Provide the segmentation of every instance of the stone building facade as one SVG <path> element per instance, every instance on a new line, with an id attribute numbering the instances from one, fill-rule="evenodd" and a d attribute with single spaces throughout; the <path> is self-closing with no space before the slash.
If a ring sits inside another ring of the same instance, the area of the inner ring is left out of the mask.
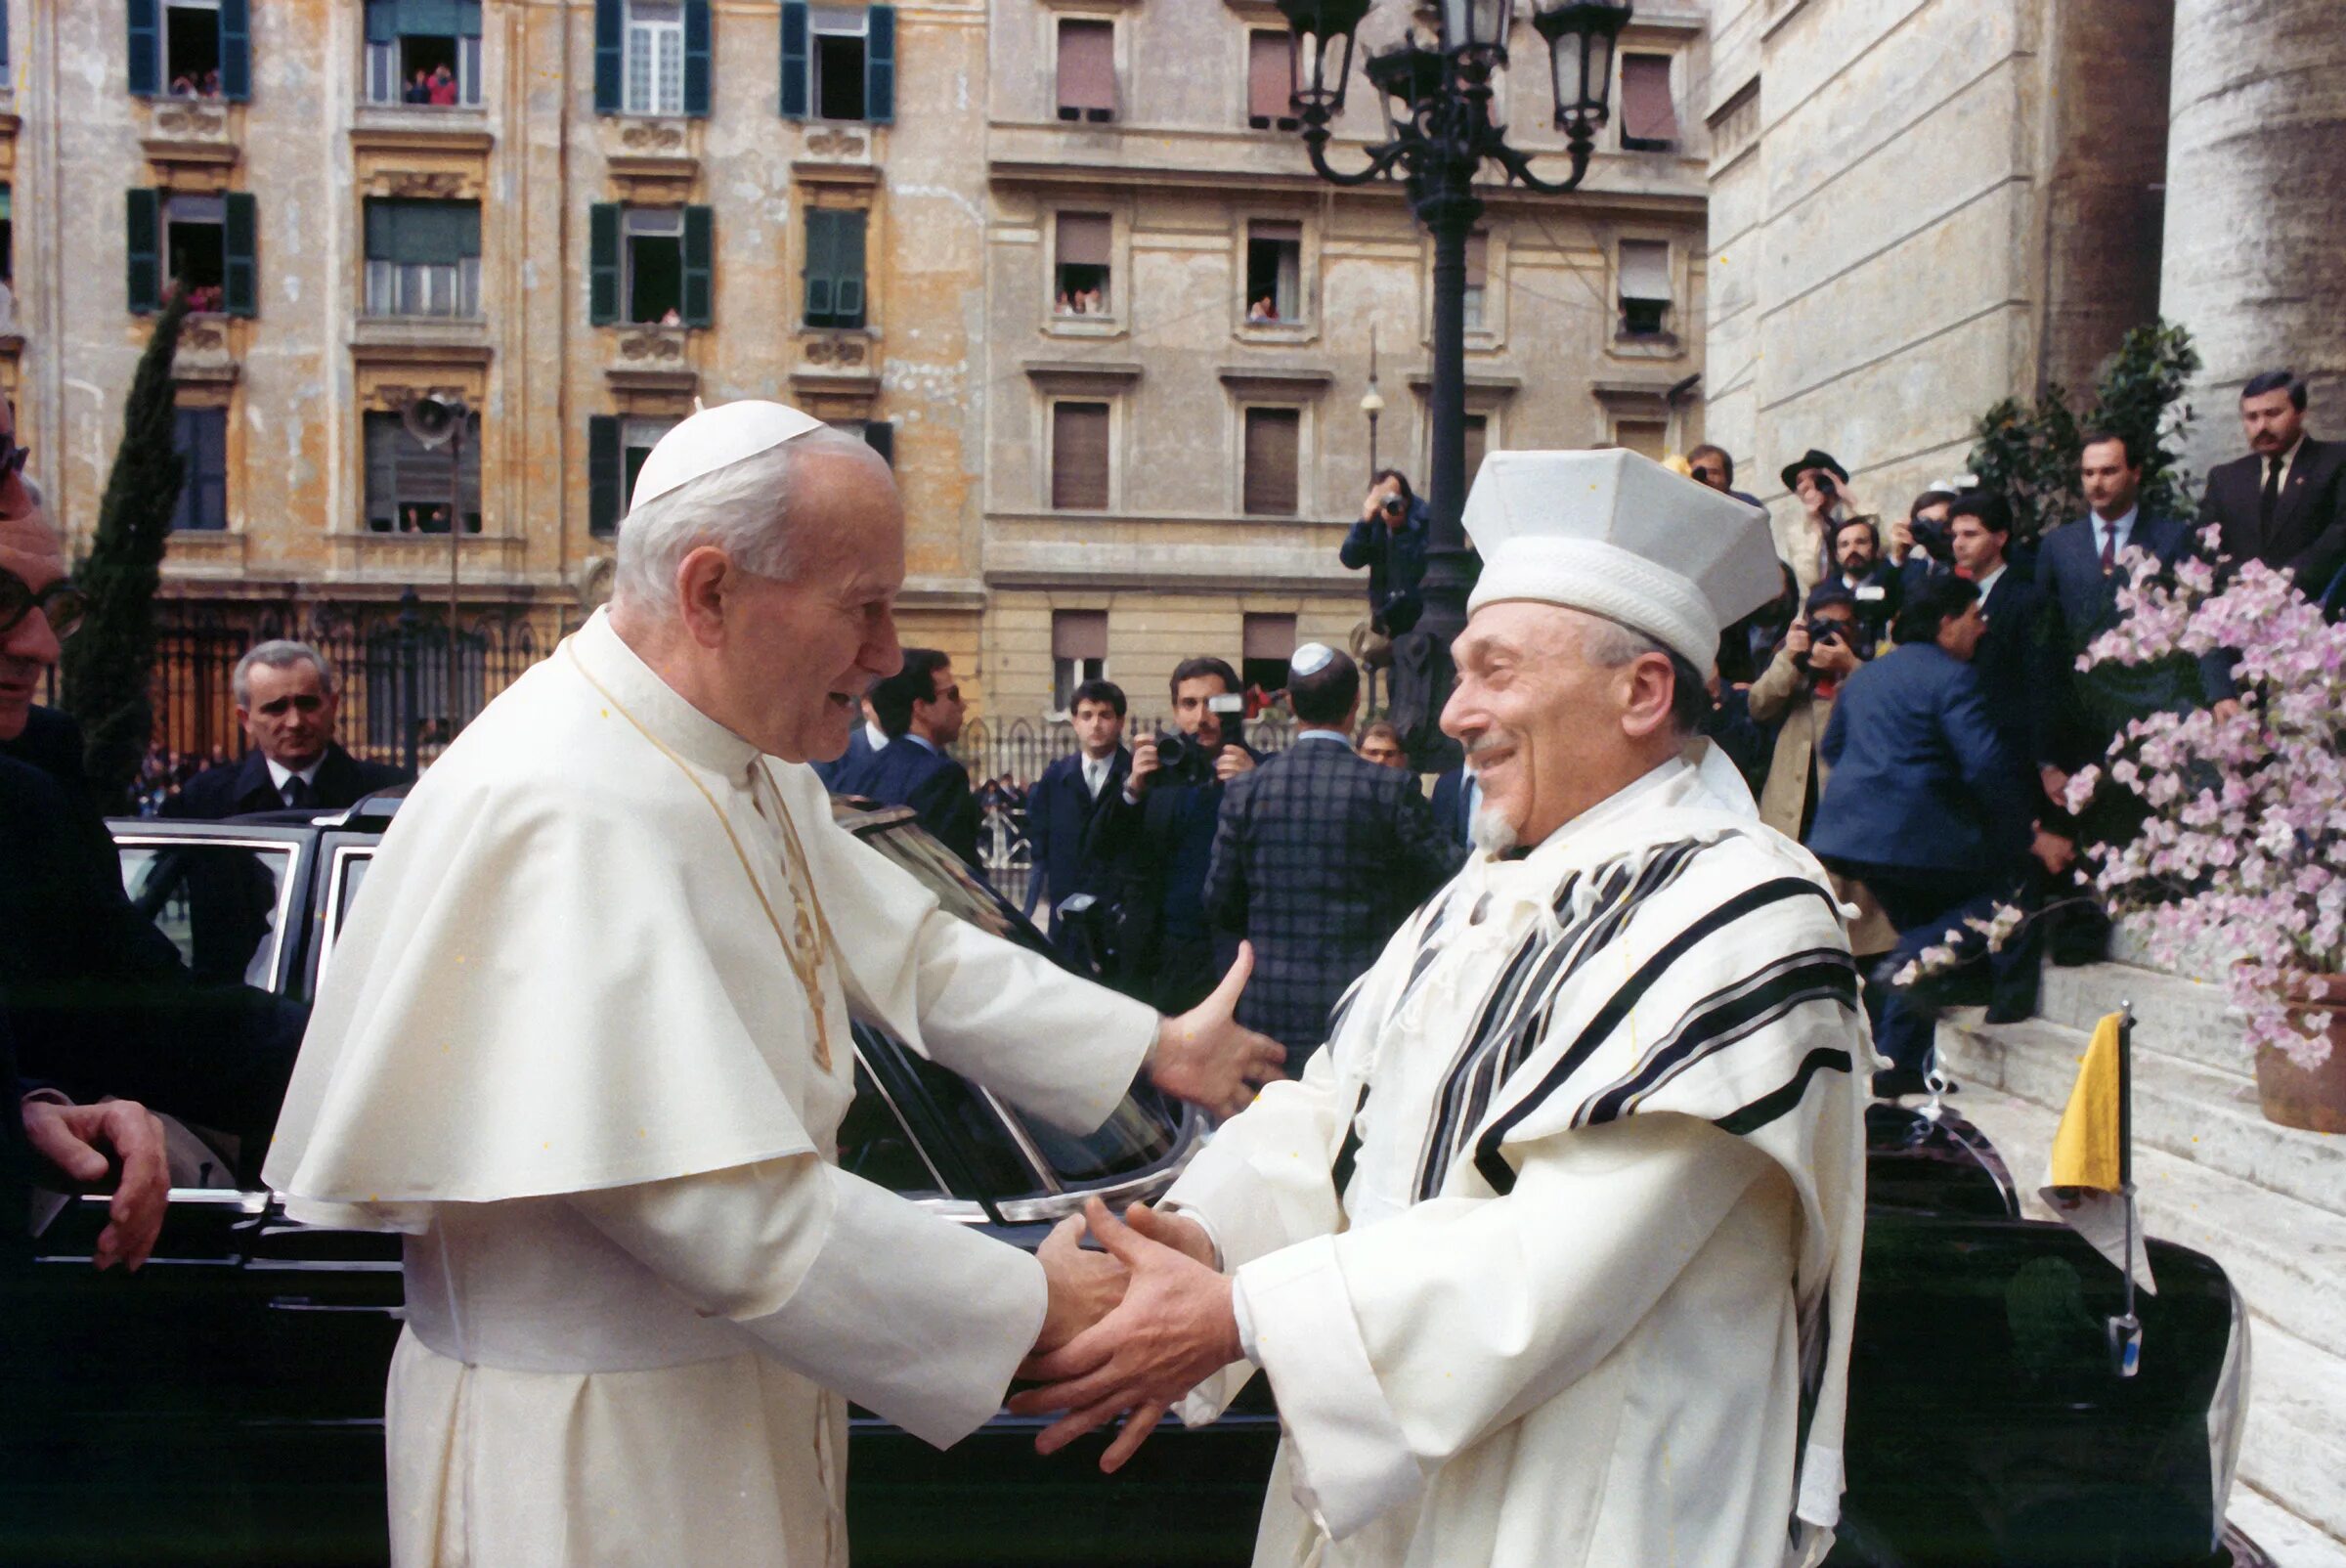
<path id="1" fill-rule="evenodd" d="M 200 292 L 176 364 L 190 482 L 163 572 L 171 610 L 237 637 L 446 595 L 453 555 L 466 616 L 526 620 L 542 648 L 606 593 L 614 529 L 642 451 L 694 402 L 777 396 L 865 431 L 893 460 L 911 519 L 904 635 L 951 651 L 981 710 L 1037 716 L 1096 658 L 1146 706 L 1184 653 L 1281 658 L 1302 636 L 1341 638 L 1358 617 L 1363 583 L 1334 560 L 1370 464 L 1363 397 L 1373 331 L 1384 399 L 1377 457 L 1423 474 L 1430 259 L 1395 186 L 1340 194 L 1315 179 L 1265 75 L 1282 22 L 1263 0 L 930 0 L 899 6 L 771 0 L 8 0 L 0 165 L 17 324 L 0 327 L 0 370 L 58 519 L 78 547 L 95 525 L 133 368 L 172 281 Z M 1625 45 L 1646 136 L 1606 135 L 1583 196 L 1559 202 L 1492 191 L 1468 376 L 1484 444 L 1684 446 L 1701 432 L 1705 16 L 1682 1 L 1644 9 Z M 1502 101 L 1520 143 L 1553 149 L 1544 50 L 1526 24 Z M 472 412 L 460 472 L 404 433 L 397 414 L 419 393 L 461 399 Z M 1356 162 L 1377 112 L 1358 78 L 1336 156 Z M 1089 439 L 1100 472 L 1052 474 Z"/>
<path id="2" fill-rule="evenodd" d="M 1735 455 L 1753 493 L 1782 502 L 1778 469 L 1812 445 L 1840 457 L 1868 504 L 1900 514 L 1916 490 L 1965 467 L 1975 420 L 1997 400 L 2053 383 L 2084 388 L 2126 329 L 2156 313 L 2172 0 L 1721 0 L 1715 6 L 1706 112 L 1712 133 L 1708 368 L 1710 435 Z"/>

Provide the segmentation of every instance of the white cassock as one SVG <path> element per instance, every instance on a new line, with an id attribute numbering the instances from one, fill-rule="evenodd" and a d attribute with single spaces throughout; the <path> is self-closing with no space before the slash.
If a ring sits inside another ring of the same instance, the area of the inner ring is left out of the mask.
<path id="1" fill-rule="evenodd" d="M 1844 1378 L 1863 1219 L 1862 1080 L 1874 1061 L 1839 906 L 1813 858 L 1760 824 L 1732 770 L 1673 760 L 1511 861 L 1479 854 L 1397 937 L 1338 1008 L 1327 1047 L 1220 1130 L 1166 1199 L 1204 1223 L 1223 1252 L 1250 1358 L 1194 1392 L 1182 1418 L 1212 1419 L 1259 1366 L 1270 1375 L 1284 1429 L 1254 1557 L 1262 1565 L 1547 1568 L 1751 1568 L 1821 1558 L 1839 1512 Z"/>
<path id="2" fill-rule="evenodd" d="M 849 1017 L 868 1020 L 1057 1124 L 1086 1131 L 1110 1113 L 1142 1066 L 1157 1017 L 945 913 L 915 879 L 837 826 L 811 770 L 768 758 L 684 702 L 626 646 L 601 613 L 497 699 L 429 770 L 396 816 L 327 970 L 265 1174 L 298 1219 L 405 1232 L 408 1317 L 386 1394 L 393 1561 L 411 1565 L 843 1564 L 847 1402 L 852 1399 L 941 1447 L 989 1417 L 1041 1326 L 1047 1287 L 1033 1258 L 922 1210 L 830 1163 L 854 1086 Z"/>

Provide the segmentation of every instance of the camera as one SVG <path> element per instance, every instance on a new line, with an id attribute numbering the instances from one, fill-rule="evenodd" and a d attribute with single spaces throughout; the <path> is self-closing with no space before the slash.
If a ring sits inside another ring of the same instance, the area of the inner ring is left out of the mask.
<path id="1" fill-rule="evenodd" d="M 1837 487 L 1834 475 L 1828 470 L 1818 468 L 1811 471 L 1811 482 L 1822 497 L 1831 498 L 1837 494 Z"/>
<path id="2" fill-rule="evenodd" d="M 1849 628 L 1834 618 L 1818 616 L 1807 620 L 1804 625 L 1812 646 L 1829 641 L 1838 641 L 1857 652 L 1861 659 L 1864 655 L 1862 650 L 1848 640 Z M 1811 673 L 1810 653 L 1803 652 L 1794 655 L 1794 665 L 1803 675 Z"/>
<path id="3" fill-rule="evenodd" d="M 1380 510 L 1385 517 L 1398 518 L 1406 514 L 1408 503 L 1400 495 L 1389 495 L 1381 501 Z"/>
<path id="4" fill-rule="evenodd" d="M 1165 730 L 1154 737 L 1158 760 L 1158 769 L 1170 784 L 1200 785 L 1213 783 L 1215 776 L 1214 761 L 1219 747 L 1209 750 L 1193 736 L 1178 730 Z M 1208 697 L 1206 708 L 1222 719 L 1221 731 L 1225 745 L 1238 740 L 1237 728 L 1244 714 L 1245 698 L 1235 693 Z"/>
<path id="5" fill-rule="evenodd" d="M 1953 557 L 1950 526 L 1946 523 L 1917 516 L 1909 521 L 1909 533 L 1915 544 L 1933 560 L 1942 565 L 1952 565 Z"/>

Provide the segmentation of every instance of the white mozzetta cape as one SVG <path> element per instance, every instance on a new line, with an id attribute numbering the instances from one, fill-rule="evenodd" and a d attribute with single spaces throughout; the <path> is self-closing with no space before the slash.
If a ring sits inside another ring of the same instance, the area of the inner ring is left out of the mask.
<path id="1" fill-rule="evenodd" d="M 1156 1016 L 945 913 L 916 880 L 838 827 L 811 770 L 766 758 L 678 698 L 597 616 L 497 699 L 429 770 L 394 819 L 328 967 L 265 1173 L 300 1219 L 407 1232 L 408 1324 L 387 1399 L 394 1558 L 400 1563 L 844 1563 L 845 1399 L 858 1400 L 941 1447 L 986 1419 L 1039 1327 L 1046 1290 L 1035 1262 L 829 1164 L 853 1088 L 849 1017 L 876 1021 L 935 1060 L 1073 1130 L 1094 1127 L 1121 1101 L 1153 1036 Z M 816 991 L 801 983 L 777 929 L 829 932 Z M 809 877 L 794 876 L 793 829 Z"/>
<path id="2" fill-rule="evenodd" d="M 1746 1568 L 1821 1560 L 1842 1492 L 1840 1434 L 1864 1202 L 1861 1080 L 1874 1064 L 1840 908 L 1814 859 L 1754 819 L 1748 792 L 1673 760 L 1510 862 L 1480 855 L 1404 930 L 1337 1010 L 1328 1046 L 1219 1132 L 1167 1198 L 1207 1225 L 1236 1278 L 1242 1337 L 1276 1389 L 1285 1434 L 1258 1540 L 1257 1565 Z M 1183 1418 L 1211 1419 L 1256 1368 L 1232 1367 L 1194 1394 Z"/>

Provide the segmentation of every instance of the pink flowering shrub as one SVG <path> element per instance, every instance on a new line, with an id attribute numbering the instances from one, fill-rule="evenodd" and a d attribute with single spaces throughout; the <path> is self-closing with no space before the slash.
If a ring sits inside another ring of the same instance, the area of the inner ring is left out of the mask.
<path id="1" fill-rule="evenodd" d="M 2080 809 L 2107 781 L 2134 790 L 2152 812 L 2135 843 L 2089 848 L 2096 884 L 2113 913 L 2140 912 L 2152 957 L 2170 967 L 2211 940 L 2244 956 L 2232 972 L 2232 998 L 2245 1017 L 2248 1042 L 2274 1045 L 2310 1069 L 2329 1056 L 2328 1040 L 2291 1018 L 2287 1000 L 2294 976 L 2346 972 L 2346 626 L 2331 625 L 2286 575 L 2253 561 L 2238 568 L 2220 592 L 2207 561 L 2183 560 L 2169 584 L 2145 552 L 2128 550 L 2129 581 L 2116 597 L 2123 619 L 2077 661 L 2081 672 L 2105 663 L 2138 666 L 2222 648 L 2236 650 L 2239 713 L 2225 719 L 2206 709 L 2131 719 L 2112 743 L 2104 768 L 2085 767 L 2069 781 L 2068 805 Z"/>

